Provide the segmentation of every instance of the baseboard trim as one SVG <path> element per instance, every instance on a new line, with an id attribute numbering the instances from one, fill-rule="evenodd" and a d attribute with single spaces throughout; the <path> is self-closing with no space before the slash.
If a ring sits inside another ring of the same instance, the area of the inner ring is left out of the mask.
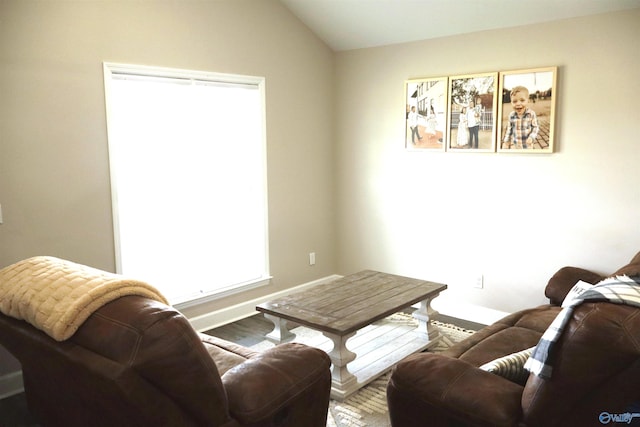
<path id="1" fill-rule="evenodd" d="M 506 316 L 510 314 L 510 313 L 492 309 L 474 304 L 464 303 L 458 301 L 445 298 L 444 299 L 442 294 L 441 297 L 434 299 L 432 305 L 433 308 L 444 315 L 469 321 L 485 325 L 490 325 Z"/>
<path id="2" fill-rule="evenodd" d="M 257 312 L 255 309 L 256 305 L 291 293 L 301 291 L 314 286 L 332 281 L 341 277 L 340 275 L 332 275 L 306 283 L 261 297 L 208 313 L 202 315 L 189 318 L 190 323 L 196 331 L 202 332 L 255 315 Z"/>
<path id="3" fill-rule="evenodd" d="M 14 395 L 23 392 L 24 390 L 22 375 L 22 371 L 16 371 L 0 376 L 0 400 Z"/>

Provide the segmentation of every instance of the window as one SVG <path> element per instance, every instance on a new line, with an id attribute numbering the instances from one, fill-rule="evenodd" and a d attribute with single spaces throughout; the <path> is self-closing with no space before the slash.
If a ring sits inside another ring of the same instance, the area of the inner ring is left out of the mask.
<path id="1" fill-rule="evenodd" d="M 266 157 L 263 78 L 113 64 L 104 64 L 117 269 L 120 273 L 147 281 L 160 289 L 173 305 L 206 297 L 214 297 L 267 283 L 269 278 L 267 239 Z"/>

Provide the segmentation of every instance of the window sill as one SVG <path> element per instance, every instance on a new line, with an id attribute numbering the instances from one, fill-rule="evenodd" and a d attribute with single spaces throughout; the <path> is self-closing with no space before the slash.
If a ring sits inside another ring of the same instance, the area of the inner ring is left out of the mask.
<path id="1" fill-rule="evenodd" d="M 254 289 L 265 286 L 271 283 L 272 276 L 266 276 L 261 278 L 240 284 L 221 289 L 207 293 L 202 293 L 184 296 L 180 298 L 170 301 L 171 305 L 179 311 L 196 306 L 232 295 Z"/>

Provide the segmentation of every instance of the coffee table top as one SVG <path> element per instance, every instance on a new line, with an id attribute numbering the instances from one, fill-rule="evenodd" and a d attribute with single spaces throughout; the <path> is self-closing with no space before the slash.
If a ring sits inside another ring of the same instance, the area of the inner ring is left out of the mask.
<path id="1" fill-rule="evenodd" d="M 292 321 L 318 330 L 341 335 L 349 334 L 418 302 L 435 296 L 447 288 L 447 285 L 433 282 L 384 273 L 366 270 L 336 280 L 329 283 L 315 286 L 309 289 L 279 298 L 260 304 L 256 307 L 258 311 Z"/>

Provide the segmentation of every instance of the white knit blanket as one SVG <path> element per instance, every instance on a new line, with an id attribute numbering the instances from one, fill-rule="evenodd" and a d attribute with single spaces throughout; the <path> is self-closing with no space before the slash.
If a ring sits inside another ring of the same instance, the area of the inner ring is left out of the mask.
<path id="1" fill-rule="evenodd" d="M 126 295 L 135 295 L 144 296 L 168 304 L 167 300 L 157 289 L 146 283 L 53 257 L 40 256 L 27 259 L 0 270 L 0 311 L 5 315 L 26 321 L 58 341 L 69 339 L 90 315 L 96 310 L 109 302 Z"/>
<path id="2" fill-rule="evenodd" d="M 584 302 L 593 301 L 599 301 L 640 307 L 640 277 L 630 277 L 622 275 L 605 279 L 593 286 L 579 282 L 569 292 L 562 304 L 562 309 L 543 335 L 524 366 L 525 369 L 538 376 L 545 379 L 550 379 L 552 373 L 555 349 L 565 327 L 570 319 L 575 308 Z"/>

